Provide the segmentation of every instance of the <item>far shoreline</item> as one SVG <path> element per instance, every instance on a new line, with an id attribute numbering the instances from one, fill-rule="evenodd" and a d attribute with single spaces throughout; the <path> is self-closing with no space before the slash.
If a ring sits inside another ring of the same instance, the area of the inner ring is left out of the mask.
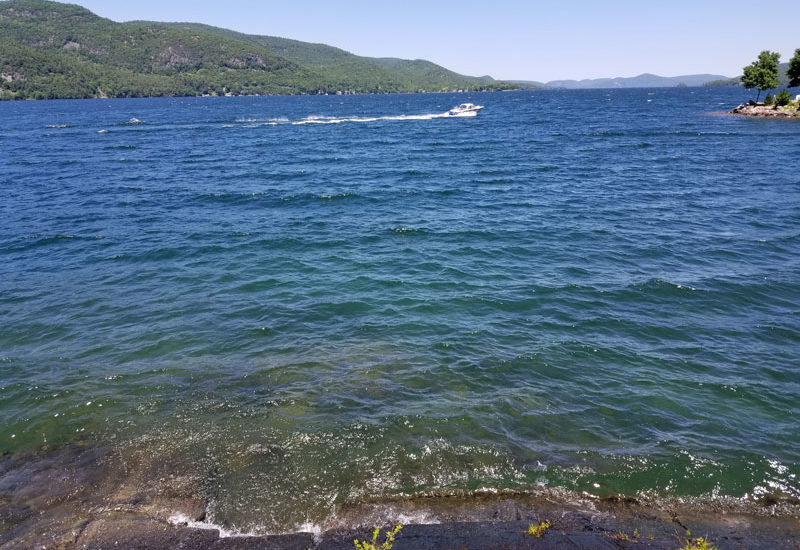
<path id="1" fill-rule="evenodd" d="M 292 93 L 246 94 L 230 94 L 160 95 L 106 96 L 35 98 L 31 97 L 9 97 L 0 95 L 0 104 L 7 103 L 61 101 L 98 100 L 147 99 L 176 99 L 199 98 L 211 99 L 232 98 L 294 97 L 332 97 L 355 96 L 373 96 L 447 94 L 499 93 L 518 92 L 581 92 L 663 90 L 691 90 L 715 88 L 736 88 L 740 86 L 667 86 L 645 87 L 611 87 L 589 88 L 537 87 L 519 87 L 511 88 L 440 90 L 369 92 L 358 92 L 342 91 L 327 93 L 308 93 L 304 92 Z"/>
<path id="2" fill-rule="evenodd" d="M 336 93 L 302 93 L 248 94 L 233 94 L 211 95 L 207 94 L 185 95 L 137 95 L 120 97 L 115 96 L 67 97 L 45 98 L 13 98 L 0 96 L 0 103 L 36 102 L 59 101 L 106 100 L 133 99 L 177 99 L 196 98 L 215 99 L 238 98 L 283 97 L 332 97 L 355 96 L 378 96 L 401 95 L 430 94 L 458 94 L 533 91 L 535 89 L 517 88 L 503 89 L 454 90 L 446 91 L 411 91 Z"/>

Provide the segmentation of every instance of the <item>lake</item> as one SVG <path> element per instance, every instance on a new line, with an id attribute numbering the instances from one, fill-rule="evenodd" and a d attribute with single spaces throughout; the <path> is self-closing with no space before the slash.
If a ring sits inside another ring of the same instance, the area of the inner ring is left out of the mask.
<path id="1" fill-rule="evenodd" d="M 0 103 L 0 220 L 0 452 L 10 456 L 78 444 L 108 447 L 107 467 L 160 492 L 180 482 L 207 500 L 208 521 L 238 532 L 288 532 L 328 522 L 345 506 L 417 496 L 534 493 L 694 500 L 701 506 L 732 502 L 791 501 L 800 498 L 800 230 L 799 122 L 720 115 L 750 96 L 736 87 L 409 95 L 98 100 Z M 437 116 L 465 100 L 486 106 L 476 118 Z"/>

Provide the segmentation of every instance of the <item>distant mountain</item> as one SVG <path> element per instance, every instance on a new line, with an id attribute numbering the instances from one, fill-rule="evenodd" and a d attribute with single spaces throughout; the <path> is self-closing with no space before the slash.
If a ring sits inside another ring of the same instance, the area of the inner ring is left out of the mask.
<path id="1" fill-rule="evenodd" d="M 509 80 L 508 82 L 518 85 L 523 88 L 530 89 L 539 89 L 548 88 L 547 84 L 540 82 L 536 81 L 522 80 Z"/>
<path id="2" fill-rule="evenodd" d="M 79 6 L 43 0 L 0 0 L 0 99 L 224 95 L 414 92 L 422 91 L 488 90 L 514 88 L 518 86 L 495 81 L 490 77 L 470 77 L 458 74 L 428 61 L 362 57 L 330 46 L 274 37 L 249 35 L 206 25 L 187 23 L 161 23 L 141 21 L 118 23 L 98 16 Z"/>
<path id="3" fill-rule="evenodd" d="M 646 88 L 692 86 L 702 86 L 709 82 L 729 79 L 729 77 L 710 74 L 701 74 L 666 77 L 646 73 L 633 77 L 623 78 L 625 77 L 576 80 L 559 80 L 547 82 L 545 85 L 550 88 L 580 89 L 603 88 Z"/>

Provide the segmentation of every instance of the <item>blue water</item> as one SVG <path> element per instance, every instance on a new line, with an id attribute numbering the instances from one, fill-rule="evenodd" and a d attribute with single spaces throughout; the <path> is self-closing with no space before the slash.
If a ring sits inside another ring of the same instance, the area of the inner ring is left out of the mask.
<path id="1" fill-rule="evenodd" d="M 19 453 L 81 441 L 113 446 L 129 468 L 179 472 L 206 493 L 211 521 L 243 530 L 288 530 L 307 521 L 320 522 L 348 503 L 389 497 L 548 488 L 591 494 L 750 500 L 800 498 L 800 171 L 800 123 L 719 115 L 747 98 L 741 89 L 707 88 L 366 96 L 155 99 L 0 103 L 0 452 Z M 475 118 L 402 117 L 438 114 L 467 100 L 487 107 Z"/>

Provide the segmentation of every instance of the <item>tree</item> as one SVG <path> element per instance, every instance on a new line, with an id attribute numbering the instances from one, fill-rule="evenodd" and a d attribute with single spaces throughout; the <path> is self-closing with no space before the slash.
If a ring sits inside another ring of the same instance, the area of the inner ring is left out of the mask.
<path id="1" fill-rule="evenodd" d="M 793 87 L 800 86 L 800 48 L 795 50 L 794 56 L 792 58 L 789 63 L 789 66 L 787 70 L 787 75 L 790 80 L 788 87 Z"/>
<path id="2" fill-rule="evenodd" d="M 776 52 L 772 52 L 765 50 L 759 54 L 758 60 L 744 68 L 744 75 L 741 79 L 746 89 L 757 88 L 758 90 L 756 101 L 757 102 L 761 92 L 767 90 L 776 88 L 779 84 L 778 74 L 779 76 L 778 61 L 781 55 Z"/>
<path id="3" fill-rule="evenodd" d="M 785 87 L 780 92 L 775 95 L 774 100 L 776 106 L 784 106 L 788 105 L 791 100 L 791 95 Z"/>

